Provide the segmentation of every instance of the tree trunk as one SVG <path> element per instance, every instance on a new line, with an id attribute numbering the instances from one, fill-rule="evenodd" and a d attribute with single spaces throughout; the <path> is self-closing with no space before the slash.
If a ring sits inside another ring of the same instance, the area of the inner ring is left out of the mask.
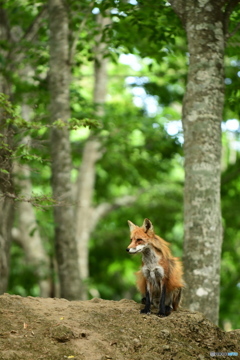
<path id="1" fill-rule="evenodd" d="M 13 191 L 11 175 L 9 176 L 1 175 L 0 184 L 0 295 L 7 291 L 9 275 L 10 257 L 11 235 L 11 230 L 14 216 L 13 215 L 14 212 L 13 201 L 4 195 L 7 192 L 12 193 Z M 11 172 L 11 168 L 8 167 L 5 161 L 5 157 L 9 157 L 9 154 L 5 154 L 2 150 L 0 153 L 0 168 Z"/>
<path id="2" fill-rule="evenodd" d="M 34 211 L 32 204 L 23 200 L 18 204 L 16 213 L 18 220 L 18 227 L 14 227 L 12 230 L 12 238 L 23 248 L 26 262 L 34 267 L 38 280 L 40 291 L 40 297 L 49 297 L 51 292 L 50 269 L 50 260 L 44 248 L 40 235 Z M 32 192 L 32 187 L 30 177 L 30 171 L 27 165 L 20 167 L 16 163 L 14 171 L 17 175 L 18 179 L 15 178 L 15 184 L 20 187 L 22 196 L 30 197 L 29 196 Z"/>
<path id="3" fill-rule="evenodd" d="M 214 0 L 205 2 L 187 0 L 183 1 L 169 1 L 183 21 L 187 33 L 189 56 L 189 67 L 186 93 L 184 98 L 182 118 L 184 133 L 185 175 L 184 202 L 184 229 L 185 233 L 184 246 L 184 258 L 185 278 L 187 285 L 184 303 L 190 310 L 203 312 L 212 322 L 218 324 L 220 276 L 220 268 L 222 237 L 221 210 L 220 201 L 221 142 L 221 126 L 224 97 L 224 45 L 223 16 L 220 3 Z"/>
<path id="4" fill-rule="evenodd" d="M 23 200 L 16 205 L 16 213 L 18 226 L 12 229 L 12 237 L 24 250 L 26 262 L 35 267 L 35 272 L 39 280 L 40 296 L 43 297 L 49 297 L 51 292 L 50 269 L 50 259 L 44 248 L 42 240 L 39 231 L 33 206 L 31 203 Z M 27 198 L 31 196 L 32 192 L 31 173 L 29 166 L 27 164 L 21 165 L 14 163 L 14 183 L 20 190 L 22 196 Z M 22 116 L 26 121 L 30 121 L 31 113 L 31 108 L 27 105 L 22 105 Z M 22 143 L 31 143 L 31 137 L 25 137 Z M 27 78 L 27 71 L 25 70 L 23 75 Z"/>
<path id="5" fill-rule="evenodd" d="M 92 203 L 95 182 L 96 172 L 95 165 L 97 160 L 101 158 L 102 154 L 101 149 L 101 144 L 98 138 L 90 136 L 85 145 L 83 153 L 82 163 L 79 171 L 79 175 L 77 183 L 77 197 L 76 232 L 76 236 L 78 243 L 79 265 L 80 274 L 83 281 L 87 279 L 89 275 L 89 269 L 88 260 L 89 256 L 88 251 L 88 247 L 90 235 L 93 228 L 92 225 L 94 209 Z M 96 112 L 98 116 L 103 116 L 104 112 L 104 105 L 106 97 L 107 87 L 107 58 L 103 58 L 106 53 L 106 45 L 101 42 L 102 30 L 110 22 L 109 18 L 104 18 L 100 15 L 97 16 L 97 21 L 99 25 L 99 33 L 96 39 L 95 53 L 94 70 L 94 89 L 93 100 L 96 107 Z M 83 300 L 87 299 L 87 288 L 85 285 L 82 297 Z"/>
<path id="6" fill-rule="evenodd" d="M 80 299 L 81 295 L 81 285 L 78 264 L 77 246 L 75 238 L 75 221 L 72 197 L 71 172 L 71 156 L 69 136 L 69 132 L 67 126 L 62 128 L 53 127 L 51 134 L 52 177 L 53 197 L 62 203 L 54 208 L 55 230 L 55 238 L 56 254 L 58 266 L 61 291 L 61 296 L 69 300 Z M 70 81 L 69 50 L 68 38 L 69 34 L 67 11 L 64 0 L 49 0 L 49 16 L 50 38 L 50 68 L 49 72 L 50 82 L 50 113 L 52 122 L 60 119 L 65 122 L 70 118 L 69 87 Z"/>
<path id="7" fill-rule="evenodd" d="M 96 172 L 96 163 L 102 156 L 101 142 L 97 136 L 90 136 L 85 145 L 83 152 L 82 163 L 79 172 L 77 183 L 77 191 L 76 232 L 76 236 L 78 243 L 79 265 L 80 274 L 83 281 L 86 281 L 89 276 L 89 251 L 88 249 L 90 236 L 99 221 L 111 211 L 123 206 L 128 206 L 137 200 L 137 196 L 126 195 L 119 198 L 115 198 L 111 203 L 101 203 L 94 207 L 92 202 L 94 191 Z M 105 27 L 109 25 L 112 21 L 107 17 L 103 18 L 100 13 L 97 17 L 97 21 L 99 28 L 99 32 L 96 38 L 94 69 L 94 82 L 93 101 L 96 107 L 96 114 L 100 117 L 104 116 L 104 107 L 106 99 L 107 89 L 107 66 L 108 60 L 105 56 L 108 50 L 105 43 L 101 41 L 102 33 Z M 82 296 L 82 300 L 87 299 L 87 287 L 85 284 Z"/>
<path id="8" fill-rule="evenodd" d="M 11 158 L 12 138 L 12 132 L 10 127 L 5 123 L 5 118 L 9 116 L 5 114 L 0 108 L 0 126 L 1 144 L 6 146 L 1 146 L 0 153 L 0 170 L 1 168 L 0 177 L 0 295 L 7 291 L 9 274 L 10 253 L 11 239 L 11 230 L 13 222 L 14 216 L 14 211 L 13 200 L 7 194 L 13 194 L 14 192 L 12 177 L 12 162 Z M 6 89 L 4 89 L 5 79 L 0 75 L 0 93 L 5 91 L 6 95 Z"/>
<path id="9" fill-rule="evenodd" d="M 0 109 L 0 125 L 1 145 L 5 143 L 7 148 L 1 147 L 0 152 L 0 169 L 2 170 L 0 173 L 0 295 L 7 291 L 9 271 L 11 236 L 11 229 L 14 216 L 13 217 L 14 208 L 12 199 L 6 196 L 7 193 L 13 193 L 12 170 L 11 152 L 12 134 L 10 127 L 6 124 L 5 119 L 9 115 Z M 4 2 L 0 0 L 0 41 L 10 41 L 10 35 L 6 13 L 3 7 Z M 4 93 L 6 95 L 10 95 L 10 88 L 9 83 L 5 77 L 0 72 L 0 93 Z M 6 54 L 3 47 L 0 51 L 0 56 L 4 58 Z M 7 146 L 9 146 L 9 151 Z"/>
<path id="10" fill-rule="evenodd" d="M 81 167 L 79 171 L 78 186 L 77 198 L 76 229 L 76 235 L 78 247 L 78 253 L 79 269 L 82 281 L 86 280 L 89 275 L 89 268 L 88 261 L 89 255 L 88 250 L 88 246 L 90 235 L 92 228 L 92 217 L 94 210 L 92 203 L 95 181 L 96 172 L 95 167 L 96 161 L 101 157 L 99 148 L 100 146 L 98 139 L 89 139 L 86 143 L 83 151 L 83 155 Z M 83 287 L 84 291 L 82 293 L 82 300 L 87 300 L 87 289 L 86 285 Z"/>

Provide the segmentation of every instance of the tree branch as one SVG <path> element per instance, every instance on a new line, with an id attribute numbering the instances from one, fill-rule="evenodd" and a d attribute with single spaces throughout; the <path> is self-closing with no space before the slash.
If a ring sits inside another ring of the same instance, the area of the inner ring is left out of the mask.
<path id="1" fill-rule="evenodd" d="M 69 61 L 70 65 L 72 65 L 74 56 L 76 52 L 76 48 L 79 36 L 81 33 L 86 23 L 87 19 L 86 16 L 80 25 L 79 28 L 77 32 L 75 32 L 73 39 L 72 44 L 69 51 Z"/>
<path id="2" fill-rule="evenodd" d="M 12 51 L 9 55 L 10 58 L 16 63 L 20 62 L 24 57 L 25 55 L 24 51 L 20 51 L 22 47 L 22 43 L 23 39 L 25 41 L 32 42 L 36 36 L 40 28 L 42 21 L 46 15 L 47 13 L 47 8 L 48 7 L 44 6 L 38 15 L 37 15 L 32 23 L 25 32 L 20 39 L 15 41 L 16 45 Z"/>
<path id="3" fill-rule="evenodd" d="M 108 203 L 106 202 L 99 205 L 93 210 L 92 220 L 91 227 L 91 231 L 93 231 L 96 225 L 99 221 L 99 220 L 105 216 L 111 211 L 115 210 L 120 207 L 124 206 L 128 206 L 134 203 L 138 198 L 138 196 L 124 195 L 126 196 L 119 197 L 115 199 L 112 203 Z"/>
<path id="4" fill-rule="evenodd" d="M 237 32 L 240 28 L 240 21 L 236 26 L 234 30 L 232 32 L 225 35 L 225 38 L 228 39 L 236 34 Z"/>
<path id="5" fill-rule="evenodd" d="M 91 228 L 91 233 L 95 228 L 95 227 L 100 219 L 107 215 L 108 213 L 117 209 L 123 206 L 129 206 L 136 202 L 139 198 L 139 196 L 150 191 L 150 188 L 141 188 L 136 195 L 125 195 L 121 197 L 117 197 L 110 203 L 105 202 L 100 204 L 94 209 L 92 209 Z M 159 194 L 161 190 L 165 197 L 166 195 L 166 191 L 163 187 L 163 186 L 159 187 L 159 185 L 151 186 L 151 190 L 155 189 Z M 176 181 L 171 184 L 176 185 Z"/>
<path id="6" fill-rule="evenodd" d="M 92 10 L 94 7 L 96 2 L 92 1 L 88 4 L 87 11 L 85 11 L 81 10 L 81 6 L 80 5 L 79 11 L 83 11 L 83 12 L 85 16 L 83 20 L 80 24 L 78 31 L 77 31 L 73 33 L 73 38 L 71 46 L 70 44 L 69 57 L 69 61 L 70 65 L 72 65 L 73 59 L 75 54 L 79 36 L 83 30 L 85 25 L 87 21 L 87 17 L 89 14 L 92 15 Z"/>
<path id="7" fill-rule="evenodd" d="M 0 20 L 1 18 L 0 25 L 0 30 L 1 38 L 7 39 L 10 43 L 11 39 L 11 35 L 10 28 L 6 11 L 5 10 L 3 7 L 4 2 L 2 1 L 0 1 Z M 4 37 L 3 35 L 4 33 Z"/>
<path id="8" fill-rule="evenodd" d="M 32 23 L 26 31 L 24 35 L 22 36 L 21 41 L 23 40 L 30 41 L 34 38 L 39 30 L 41 23 L 43 19 L 47 14 L 47 7 L 45 4 L 41 10 Z"/>

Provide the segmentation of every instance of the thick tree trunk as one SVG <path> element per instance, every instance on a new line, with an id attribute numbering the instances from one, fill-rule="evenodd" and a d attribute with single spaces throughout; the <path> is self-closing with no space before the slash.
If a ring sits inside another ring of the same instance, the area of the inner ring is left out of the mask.
<path id="1" fill-rule="evenodd" d="M 71 156 L 69 134 L 67 127 L 60 128 L 53 128 L 51 136 L 52 172 L 52 181 L 53 195 L 55 199 L 62 204 L 54 208 L 55 228 L 55 237 L 56 251 L 61 291 L 61 296 L 70 300 L 80 299 L 81 295 L 81 287 L 78 263 L 77 246 L 75 238 L 75 221 L 72 198 L 71 171 Z M 65 122 L 70 118 L 69 89 L 70 77 L 69 54 L 69 45 L 68 40 L 69 32 L 67 11 L 64 0 L 49 0 L 49 16 L 50 38 L 50 68 L 49 72 L 50 80 L 50 99 L 51 97 L 50 110 L 51 118 L 52 122 L 60 119 Z"/>
<path id="2" fill-rule="evenodd" d="M 187 285 L 184 303 L 191 310 L 197 310 L 202 312 L 214 323 L 218 324 L 220 276 L 220 267 L 222 236 L 220 196 L 221 148 L 221 126 L 224 97 L 224 48 L 223 15 L 218 1 L 197 1 L 185 0 L 184 4 L 180 1 L 170 1 L 182 19 L 187 33 L 189 56 L 189 67 L 187 87 L 183 105 L 183 116 L 185 167 L 184 210 L 184 228 L 185 232 L 184 247 L 184 258 L 185 278 Z"/>

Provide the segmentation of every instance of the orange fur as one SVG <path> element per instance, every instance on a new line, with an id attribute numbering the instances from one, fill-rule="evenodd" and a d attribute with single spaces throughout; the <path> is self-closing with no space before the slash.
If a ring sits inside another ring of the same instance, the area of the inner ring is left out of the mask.
<path id="1" fill-rule="evenodd" d="M 171 299 L 171 305 L 174 310 L 177 310 L 181 299 L 181 289 L 184 287 L 182 263 L 178 258 L 172 256 L 168 243 L 164 240 L 155 234 L 152 224 L 149 219 L 145 219 L 143 224 L 140 228 L 129 221 L 131 242 L 127 249 L 131 254 L 136 250 L 142 246 L 150 246 L 151 250 L 155 255 L 158 262 L 156 265 L 163 269 L 164 274 L 161 280 L 160 288 L 164 284 L 166 288 L 166 296 Z M 145 297 L 148 280 L 144 275 L 143 268 L 146 264 L 142 261 L 142 269 L 136 273 L 137 281 L 137 286 L 142 295 Z M 155 287 L 154 282 L 148 284 L 153 299 L 154 294 L 159 294 L 159 286 Z M 135 252 L 141 252 L 141 250 Z"/>

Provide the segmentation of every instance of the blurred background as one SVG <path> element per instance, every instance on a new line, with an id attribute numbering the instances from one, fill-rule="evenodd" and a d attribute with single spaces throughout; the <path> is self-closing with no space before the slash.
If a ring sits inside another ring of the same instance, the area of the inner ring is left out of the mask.
<path id="1" fill-rule="evenodd" d="M 44 2 L 21 0 L 0 1 L 2 19 L 0 63 L 1 69 L 1 92 L 8 95 L 9 104 L 3 96 L 0 103 L 10 120 L 12 141 L 11 163 L 14 203 L 11 213 L 11 236 L 8 293 L 24 296 L 61 297 L 56 257 L 54 208 L 73 208 L 73 225 L 78 246 L 78 260 L 82 285 L 81 299 L 96 297 L 115 300 L 124 298 L 140 300 L 135 284 L 135 273 L 141 265 L 141 257 L 130 256 L 125 250 L 129 243 L 128 219 L 140 226 L 146 217 L 152 221 L 156 233 L 171 243 L 171 250 L 175 256 L 182 257 L 183 239 L 183 135 L 181 121 L 181 106 L 186 85 L 188 57 L 185 35 L 176 17 L 172 14 L 170 22 L 166 15 L 162 16 L 160 25 L 152 20 L 153 43 L 149 44 L 144 33 L 149 27 L 136 28 L 130 21 L 121 22 L 121 14 L 111 12 L 111 16 L 101 16 L 99 8 L 92 2 L 68 1 L 68 32 L 70 59 L 69 103 L 71 118 L 68 130 L 70 149 L 72 199 L 53 196 L 52 160 L 51 113 L 51 89 L 48 84 L 50 68 L 49 62 L 50 54 L 48 11 Z M 229 49 L 226 54 L 225 67 L 226 98 L 222 128 L 222 212 L 224 231 L 224 239 L 222 252 L 220 326 L 227 330 L 240 327 L 239 309 L 240 289 L 240 220 L 239 214 L 240 194 L 240 160 L 239 93 L 240 59 Z M 157 25 L 165 28 L 157 40 L 154 35 Z M 0 181 L 4 181 L 7 174 L 3 170 Z"/>

